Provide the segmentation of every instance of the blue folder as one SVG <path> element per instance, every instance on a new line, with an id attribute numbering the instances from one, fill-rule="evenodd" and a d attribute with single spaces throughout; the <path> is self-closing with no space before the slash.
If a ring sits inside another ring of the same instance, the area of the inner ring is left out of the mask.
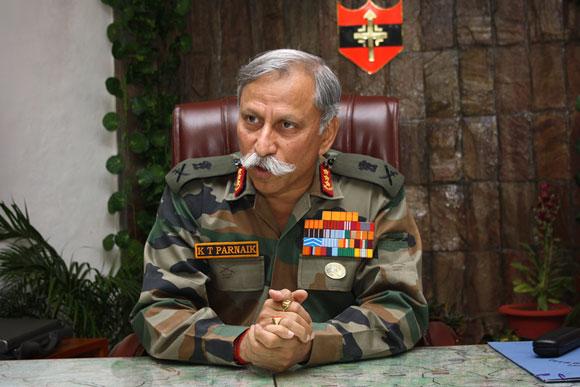
<path id="1" fill-rule="evenodd" d="M 532 341 L 522 341 L 520 342 L 489 342 L 488 344 L 495 350 L 525 370 L 544 382 L 567 382 L 580 381 L 580 347 L 559 357 L 549 358 L 538 357 L 533 351 Z"/>

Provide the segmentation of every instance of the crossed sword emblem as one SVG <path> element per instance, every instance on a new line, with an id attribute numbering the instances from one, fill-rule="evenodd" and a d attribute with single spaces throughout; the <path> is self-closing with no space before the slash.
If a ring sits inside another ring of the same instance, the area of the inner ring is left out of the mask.
<path id="1" fill-rule="evenodd" d="M 388 33 L 386 32 L 380 27 L 374 24 L 374 20 L 377 16 L 372 10 L 368 10 L 363 16 L 367 21 L 367 25 L 363 25 L 355 32 L 353 36 L 359 44 L 368 47 L 368 56 L 369 62 L 375 62 L 374 48 L 388 38 Z"/>

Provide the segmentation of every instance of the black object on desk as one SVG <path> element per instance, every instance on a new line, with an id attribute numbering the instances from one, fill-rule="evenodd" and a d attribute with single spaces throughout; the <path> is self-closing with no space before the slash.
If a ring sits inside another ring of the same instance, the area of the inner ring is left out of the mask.
<path id="1" fill-rule="evenodd" d="M 580 346 L 580 328 L 570 327 L 564 327 L 548 333 L 533 342 L 533 349 L 536 354 L 541 357 L 558 357 Z"/>
<path id="2" fill-rule="evenodd" d="M 0 359 L 22 359 L 31 358 L 37 356 L 43 356 L 51 352 L 63 338 L 72 336 L 72 329 L 64 325 L 58 320 L 50 320 L 20 318 L 16 319 L 0 319 Z"/>

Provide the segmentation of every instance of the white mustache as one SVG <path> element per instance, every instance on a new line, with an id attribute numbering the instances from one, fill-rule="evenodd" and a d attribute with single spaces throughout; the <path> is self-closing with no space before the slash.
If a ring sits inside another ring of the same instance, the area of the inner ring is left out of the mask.
<path id="1" fill-rule="evenodd" d="M 285 175 L 293 172 L 296 168 L 294 164 L 284 162 L 271 155 L 263 157 L 259 156 L 255 153 L 244 155 L 241 160 L 243 168 L 244 167 L 247 169 L 254 167 L 260 167 L 271 173 L 272 175 L 279 176 Z"/>

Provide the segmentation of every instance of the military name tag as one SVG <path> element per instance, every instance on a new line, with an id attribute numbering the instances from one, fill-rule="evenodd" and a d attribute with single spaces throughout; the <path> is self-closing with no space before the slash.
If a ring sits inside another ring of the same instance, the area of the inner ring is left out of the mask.
<path id="1" fill-rule="evenodd" d="M 196 259 L 210 259 L 233 258 L 259 257 L 259 250 L 258 241 L 241 241 L 239 242 L 216 242 L 196 243 L 194 247 L 194 255 Z"/>

